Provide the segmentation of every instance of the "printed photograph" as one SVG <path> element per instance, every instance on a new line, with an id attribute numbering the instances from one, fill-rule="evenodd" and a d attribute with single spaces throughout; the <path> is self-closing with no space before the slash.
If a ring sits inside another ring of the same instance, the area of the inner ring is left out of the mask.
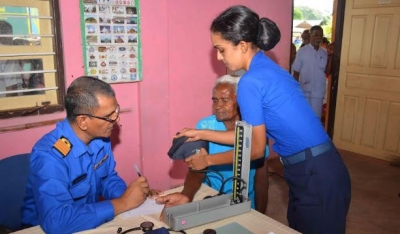
<path id="1" fill-rule="evenodd" d="M 85 3 L 84 8 L 84 12 L 87 13 L 96 13 L 96 5 L 86 5 Z"/>
<path id="2" fill-rule="evenodd" d="M 98 6 L 99 8 L 99 12 L 102 13 L 110 13 L 110 7 L 105 5 L 100 5 Z"/>
<path id="3" fill-rule="evenodd" d="M 137 43 L 137 36 L 135 35 L 129 35 L 128 38 L 128 43 Z"/>
<path id="4" fill-rule="evenodd" d="M 96 33 L 96 26 L 94 25 L 86 25 L 86 30 L 87 34 L 91 34 Z"/>
<path id="5" fill-rule="evenodd" d="M 125 12 L 125 7 L 119 6 L 112 6 L 112 13 L 117 14 L 124 14 Z"/>
<path id="6" fill-rule="evenodd" d="M 112 21 L 113 21 L 114 24 L 124 24 L 125 22 L 125 18 L 123 17 L 113 17 Z"/>
<path id="7" fill-rule="evenodd" d="M 114 26 L 113 29 L 114 34 L 124 34 L 125 32 L 125 27 L 123 26 Z"/>
<path id="8" fill-rule="evenodd" d="M 84 16 L 85 20 L 85 23 L 97 23 L 97 21 L 96 16 L 92 15 L 86 15 Z"/>
<path id="9" fill-rule="evenodd" d="M 110 34 L 111 32 L 111 26 L 105 25 L 100 25 L 100 33 L 103 34 Z"/>
<path id="10" fill-rule="evenodd" d="M 98 36 L 96 35 L 89 35 L 91 36 L 86 36 L 86 42 L 91 43 L 97 43 L 98 41 Z"/>
<path id="11" fill-rule="evenodd" d="M 136 34 L 137 32 L 137 26 L 127 26 L 126 29 L 127 29 L 127 33 L 130 34 Z"/>
<path id="12" fill-rule="evenodd" d="M 118 35 L 114 36 L 114 43 L 125 43 L 125 40 L 123 35 Z"/>
<path id="13" fill-rule="evenodd" d="M 137 24 L 137 17 L 131 17 L 127 20 L 127 24 Z"/>
<path id="14" fill-rule="evenodd" d="M 109 35 L 101 35 L 100 38 L 100 42 L 103 43 L 111 43 L 112 41 L 111 40 L 111 36 Z"/>
<path id="15" fill-rule="evenodd" d="M 126 7 L 126 14 L 134 15 L 138 13 L 137 12 L 136 7 Z"/>
<path id="16" fill-rule="evenodd" d="M 99 22 L 102 23 L 111 23 L 111 18 L 107 16 L 100 16 L 99 18 Z"/>

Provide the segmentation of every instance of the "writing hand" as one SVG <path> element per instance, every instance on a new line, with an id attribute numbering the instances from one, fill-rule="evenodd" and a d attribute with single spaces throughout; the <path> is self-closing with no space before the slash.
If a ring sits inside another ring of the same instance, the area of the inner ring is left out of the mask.
<path id="1" fill-rule="evenodd" d="M 130 209 L 135 208 L 142 204 L 146 199 L 149 193 L 150 189 L 149 190 L 149 185 L 146 178 L 142 176 L 131 182 L 122 196 L 126 202 L 127 208 Z"/>

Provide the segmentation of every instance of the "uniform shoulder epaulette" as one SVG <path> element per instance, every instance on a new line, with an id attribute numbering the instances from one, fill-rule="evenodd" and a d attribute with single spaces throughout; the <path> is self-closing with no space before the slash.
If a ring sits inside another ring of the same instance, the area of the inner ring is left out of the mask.
<path id="1" fill-rule="evenodd" d="M 63 136 L 61 136 L 55 143 L 53 146 L 57 151 L 61 153 L 63 157 L 66 157 L 72 148 L 72 144 L 70 143 L 68 139 Z"/>

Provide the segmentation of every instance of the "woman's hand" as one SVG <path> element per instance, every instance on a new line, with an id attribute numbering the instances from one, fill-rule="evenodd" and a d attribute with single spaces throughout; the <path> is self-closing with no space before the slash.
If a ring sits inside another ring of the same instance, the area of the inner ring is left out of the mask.
<path id="1" fill-rule="evenodd" d="M 194 129 L 190 128 L 184 128 L 178 132 L 175 137 L 176 138 L 178 138 L 184 136 L 188 137 L 187 143 L 188 142 L 202 140 L 200 135 L 201 131 L 201 130 Z"/>

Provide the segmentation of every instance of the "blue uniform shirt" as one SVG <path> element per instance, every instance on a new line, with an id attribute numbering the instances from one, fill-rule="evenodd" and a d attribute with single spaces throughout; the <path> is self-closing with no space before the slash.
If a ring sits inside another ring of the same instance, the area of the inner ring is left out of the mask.
<path id="1" fill-rule="evenodd" d="M 214 115 L 203 118 L 199 121 L 195 129 L 205 129 L 221 131 L 226 131 L 226 128 L 223 122 L 219 122 Z M 252 208 L 255 208 L 254 193 L 254 179 L 256 168 L 256 163 L 252 161 L 249 175 L 248 188 L 248 196 L 252 202 Z M 233 177 L 233 165 L 215 165 L 207 168 L 210 170 L 217 171 L 223 176 L 223 180 L 227 180 L 228 178 Z M 209 142 L 209 154 L 213 154 L 225 152 L 233 149 L 233 146 L 220 144 Z M 222 178 L 215 173 L 209 172 L 207 176 L 211 184 L 210 186 L 218 191 L 219 191 L 222 185 Z M 225 183 L 224 188 L 222 191 L 227 194 L 232 193 L 233 180 L 230 180 Z M 267 145 L 265 157 L 269 156 L 268 155 L 268 147 Z M 207 182 L 207 180 L 204 181 Z"/>
<path id="2" fill-rule="evenodd" d="M 238 85 L 238 102 L 243 120 L 254 126 L 265 124 L 268 136 L 275 140 L 273 148 L 280 156 L 288 156 L 314 146 L 327 142 L 329 138 L 324 129 L 320 121 L 313 112 L 302 91 L 299 84 L 289 73 L 274 62 L 261 51 L 254 55 L 250 64 L 249 69 L 241 78 Z"/>
<path id="3" fill-rule="evenodd" d="M 114 209 L 109 199 L 120 197 L 127 188 L 125 183 L 117 174 L 115 170 L 115 163 L 109 139 L 100 138 L 92 140 L 87 146 L 74 133 L 67 119 L 57 123 L 56 129 L 42 137 L 34 146 L 31 154 L 29 179 L 26 187 L 27 191 L 22 209 L 22 223 L 29 225 L 40 225 L 46 233 L 70 233 L 94 228 L 114 218 Z M 54 147 L 60 142 L 60 138 L 70 144 L 70 151 L 64 144 L 64 148 Z M 107 200 L 99 201 L 99 195 Z"/>

